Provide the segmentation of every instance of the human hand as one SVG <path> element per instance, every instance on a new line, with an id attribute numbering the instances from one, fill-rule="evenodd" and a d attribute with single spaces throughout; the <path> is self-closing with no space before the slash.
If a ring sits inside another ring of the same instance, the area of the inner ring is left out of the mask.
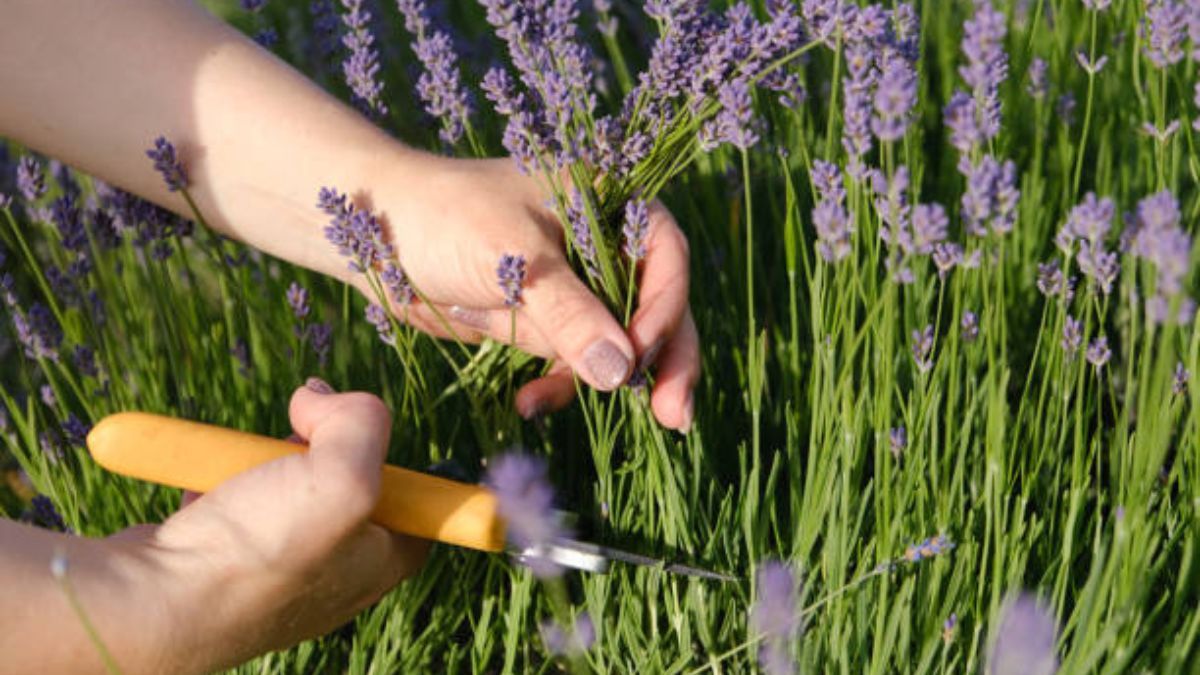
<path id="1" fill-rule="evenodd" d="M 289 412 L 296 435 L 309 443 L 309 451 L 274 461 L 237 476 L 185 506 L 159 527 L 143 526 L 114 536 L 113 544 L 138 551 L 165 580 L 160 588 L 171 591 L 165 615 L 175 624 L 171 643 L 162 660 L 169 672 L 204 672 L 235 665 L 264 652 L 279 649 L 333 630 L 379 598 L 422 564 L 428 545 L 393 533 L 367 521 L 379 495 L 381 470 L 390 434 L 390 415 L 378 398 L 362 393 L 334 394 L 324 383 L 314 380 L 293 395 Z"/>
<path id="2" fill-rule="evenodd" d="M 692 389 L 699 375 L 699 339 L 688 305 L 688 241 L 669 212 L 658 202 L 651 207 L 647 254 L 641 272 L 637 307 L 627 332 L 573 271 L 566 260 L 562 226 L 545 204 L 548 198 L 536 179 L 521 174 L 511 160 L 450 160 L 424 156 L 410 160 L 396 180 L 375 184 L 404 186 L 394 194 L 376 193 L 374 206 L 388 221 L 402 266 L 440 315 L 419 303 L 395 313 L 423 331 L 441 337 L 450 337 L 443 320 L 447 320 L 456 337 L 472 342 L 487 336 L 507 344 L 513 341 L 513 321 L 495 274 L 502 253 L 523 255 L 528 263 L 522 306 L 516 310 L 515 345 L 526 352 L 558 362 L 548 375 L 525 385 L 517 394 L 517 409 L 526 419 L 567 406 L 575 394 L 573 373 L 597 389 L 608 391 L 622 385 L 637 368 L 658 366 L 651 401 L 656 418 L 667 427 L 687 430 L 693 419 Z"/>

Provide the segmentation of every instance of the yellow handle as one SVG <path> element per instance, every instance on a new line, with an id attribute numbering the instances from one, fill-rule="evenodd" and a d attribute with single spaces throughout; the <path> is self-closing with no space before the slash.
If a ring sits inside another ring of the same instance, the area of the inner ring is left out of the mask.
<path id="1" fill-rule="evenodd" d="M 261 464 L 305 450 L 303 445 L 214 426 L 145 413 L 127 412 L 106 417 L 90 433 L 86 442 L 95 461 L 106 469 L 130 477 L 197 492 L 207 492 L 233 476 Z M 489 552 L 504 550 L 505 527 L 497 511 L 496 496 L 486 489 L 392 466 L 383 466 L 380 500 L 371 516 L 373 521 L 399 533 Z"/>

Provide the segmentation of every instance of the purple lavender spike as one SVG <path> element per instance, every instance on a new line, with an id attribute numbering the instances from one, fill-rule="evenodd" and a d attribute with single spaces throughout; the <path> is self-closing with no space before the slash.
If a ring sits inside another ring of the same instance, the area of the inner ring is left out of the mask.
<path id="1" fill-rule="evenodd" d="M 365 0 L 341 0 L 343 6 L 347 11 L 341 18 L 347 30 L 342 37 L 342 41 L 348 52 L 342 66 L 345 79 L 354 95 L 354 102 L 364 113 L 377 119 L 385 117 L 388 113 L 388 108 L 382 99 L 383 83 L 378 77 L 380 68 L 378 52 L 374 45 L 375 40 L 369 25 L 372 17 L 365 5 Z"/>
<path id="2" fill-rule="evenodd" d="M 182 164 L 177 157 L 175 148 L 172 143 L 160 135 L 154 142 L 154 147 L 146 151 L 146 155 L 154 162 L 154 167 L 161 175 L 169 191 L 179 191 L 187 188 L 189 184 L 187 175 Z"/>
<path id="3" fill-rule="evenodd" d="M 504 301 L 506 306 L 510 308 L 520 307 L 523 303 L 523 291 L 526 274 L 526 261 L 523 255 L 514 255 L 505 253 L 501 257 L 497 269 L 497 281 L 505 297 Z"/>
<path id="4" fill-rule="evenodd" d="M 1164 69 L 1181 62 L 1185 56 L 1184 43 L 1188 26 L 1186 10 L 1183 4 L 1174 0 L 1151 0 L 1147 7 L 1141 26 L 1141 32 L 1144 43 L 1143 50 L 1148 60 L 1157 68 Z"/>
<path id="5" fill-rule="evenodd" d="M 625 223 L 623 229 L 623 249 L 626 255 L 633 261 L 639 261 L 647 255 L 647 237 L 649 229 L 649 219 L 648 208 L 645 202 L 634 198 L 626 204 L 625 213 Z"/>

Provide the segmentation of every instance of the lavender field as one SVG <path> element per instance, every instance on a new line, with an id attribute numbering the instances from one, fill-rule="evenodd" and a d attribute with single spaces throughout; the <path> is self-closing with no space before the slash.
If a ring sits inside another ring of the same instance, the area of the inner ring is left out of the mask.
<path id="1" fill-rule="evenodd" d="M 657 372 L 652 362 L 610 394 L 577 380 L 577 400 L 562 412 L 522 416 L 513 404 L 517 388 L 552 367 L 516 348 L 528 253 L 515 247 L 497 261 L 497 279 L 512 309 L 512 339 L 470 344 L 418 332 L 414 312 L 427 307 L 421 272 L 439 261 L 392 246 L 381 214 L 334 177 L 311 201 L 358 280 L 352 286 L 269 257 L 210 231 L 200 210 L 187 219 L 12 143 L 0 144 L 0 391 L 0 512 L 48 528 L 101 537 L 178 509 L 179 491 L 113 476 L 94 464 L 83 445 L 89 428 L 111 412 L 143 409 L 281 437 L 289 433 L 286 399 L 308 376 L 381 396 L 394 413 L 390 463 L 421 470 L 452 463 L 467 481 L 487 480 L 501 496 L 512 535 L 537 542 L 551 505 L 580 515 L 573 532 L 590 540 L 733 576 L 722 582 L 618 563 L 602 576 L 437 545 L 424 569 L 336 633 L 242 666 L 240 673 L 996 673 L 1198 673 L 1200 659 L 1200 334 L 1195 330 L 1200 188 L 1200 0 L 918 0 L 864 5 L 852 0 L 477 0 L 246 0 L 205 5 L 405 143 L 450 157 L 505 158 L 538 179 L 574 270 L 626 326 L 634 315 L 653 213 L 665 204 L 688 239 L 691 311 L 700 337 L 702 367 L 685 432 L 660 426 L 649 403 Z M 169 139 L 146 138 L 147 164 L 184 196 L 198 185 Z"/>

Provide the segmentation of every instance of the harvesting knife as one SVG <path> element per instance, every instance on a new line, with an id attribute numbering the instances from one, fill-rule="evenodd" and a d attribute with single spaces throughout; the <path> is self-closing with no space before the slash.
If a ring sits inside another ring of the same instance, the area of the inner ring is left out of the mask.
<path id="1" fill-rule="evenodd" d="M 261 464 L 306 450 L 304 445 L 215 426 L 145 413 L 129 412 L 109 416 L 96 425 L 87 438 L 88 448 L 96 462 L 113 473 L 196 492 L 207 492 L 233 476 Z M 390 465 L 383 466 L 380 499 L 371 517 L 374 522 L 395 532 L 486 552 L 496 553 L 506 551 L 505 524 L 499 513 L 497 497 L 483 486 L 463 483 Z M 552 544 L 510 552 L 519 562 L 535 558 L 547 559 L 562 566 L 597 573 L 605 573 L 612 561 L 659 568 L 666 572 L 728 582 L 735 577 L 590 543 L 558 538 Z"/>

